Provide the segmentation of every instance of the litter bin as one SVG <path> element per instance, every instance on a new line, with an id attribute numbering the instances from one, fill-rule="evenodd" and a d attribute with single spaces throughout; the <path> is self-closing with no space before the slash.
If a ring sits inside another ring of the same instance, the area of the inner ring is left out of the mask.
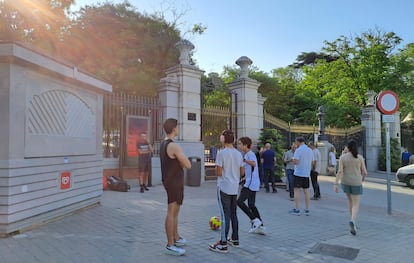
<path id="1" fill-rule="evenodd" d="M 189 169 L 187 169 L 186 184 L 186 185 L 191 186 L 200 186 L 201 182 L 201 158 L 197 157 L 189 157 L 188 159 L 190 160 L 191 164 L 191 168 Z"/>

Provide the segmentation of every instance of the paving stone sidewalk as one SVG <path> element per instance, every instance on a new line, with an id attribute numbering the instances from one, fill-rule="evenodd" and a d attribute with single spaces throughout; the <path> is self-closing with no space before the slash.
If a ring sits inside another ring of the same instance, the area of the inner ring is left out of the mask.
<path id="1" fill-rule="evenodd" d="M 142 194 L 134 183 L 130 192 L 124 193 L 120 192 L 104 191 L 100 205 L 33 229 L 12 237 L 0 239 L 0 262 L 57 262 L 61 263 L 70 262 L 112 262 L 279 262 L 412 262 L 411 250 L 414 240 L 414 214 L 410 211 L 406 213 L 398 211 L 389 216 L 385 213 L 383 208 L 373 205 L 361 205 L 359 227 L 356 237 L 349 234 L 348 223 L 347 201 L 343 194 L 336 194 L 331 191 L 333 178 L 321 177 L 320 182 L 323 195 L 322 200 L 311 202 L 311 216 L 294 216 L 287 213 L 294 205 L 285 189 L 279 189 L 277 194 L 267 193 L 263 190 L 257 194 L 256 202 L 268 232 L 266 236 L 248 234 L 249 219 L 238 209 L 240 242 L 240 248 L 230 247 L 227 254 L 216 253 L 208 250 L 208 244 L 218 240 L 220 232 L 209 230 L 208 221 L 211 216 L 219 214 L 216 196 L 216 181 L 208 181 L 197 187 L 186 187 L 184 204 L 180 212 L 179 231 L 188 241 L 186 256 L 178 257 L 164 254 L 165 239 L 164 224 L 167 205 L 165 192 L 161 185 L 151 187 L 149 191 Z"/>

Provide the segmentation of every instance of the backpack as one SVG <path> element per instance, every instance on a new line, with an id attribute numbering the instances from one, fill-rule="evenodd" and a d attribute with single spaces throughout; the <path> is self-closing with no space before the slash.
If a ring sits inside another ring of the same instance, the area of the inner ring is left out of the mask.
<path id="1" fill-rule="evenodd" d="M 127 192 L 130 190 L 130 186 L 127 182 L 116 176 L 109 176 L 107 177 L 107 181 L 108 189 L 115 191 L 126 192 Z"/>

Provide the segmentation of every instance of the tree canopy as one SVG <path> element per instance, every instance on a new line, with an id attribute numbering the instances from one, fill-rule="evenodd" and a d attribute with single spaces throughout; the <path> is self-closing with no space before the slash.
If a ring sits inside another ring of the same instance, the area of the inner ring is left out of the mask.
<path id="1" fill-rule="evenodd" d="M 343 128 L 351 127 L 360 124 L 361 109 L 367 104 L 367 91 L 372 90 L 378 92 L 389 89 L 395 91 L 399 95 L 401 102 L 400 110 L 404 116 L 413 111 L 414 94 L 412 90 L 414 82 L 414 44 L 409 44 L 402 48 L 398 49 L 402 39 L 393 32 L 383 32 L 379 30 L 370 30 L 357 36 L 351 37 L 342 36 L 332 42 L 326 41 L 321 53 L 312 52 L 308 53 L 301 53 L 293 64 L 284 68 L 273 69 L 271 76 L 254 67 L 250 68 L 249 77 L 259 81 L 263 84 L 259 88 L 259 92 L 267 99 L 263 108 L 268 112 L 288 122 L 312 125 L 318 123 L 317 114 L 318 107 L 324 105 L 326 115 L 325 119 L 326 125 Z M 237 78 L 238 69 L 225 68 L 222 75 L 225 83 Z"/>
<path id="2" fill-rule="evenodd" d="M 0 0 L 0 40 L 27 42 L 45 51 L 50 55 L 69 62 L 81 70 L 92 74 L 113 85 L 113 91 L 148 96 L 155 96 L 160 78 L 164 77 L 164 71 L 178 62 L 178 51 L 173 47 L 183 33 L 179 30 L 177 21 L 167 22 L 162 12 L 149 15 L 141 13 L 127 1 L 120 4 L 113 4 L 108 2 L 85 6 L 73 14 L 68 10 L 75 0 Z M 318 107 L 324 105 L 326 113 L 326 125 L 338 127 L 349 127 L 360 123 L 361 108 L 366 105 L 366 93 L 370 90 L 377 92 L 389 89 L 398 93 L 401 101 L 400 108 L 403 117 L 414 111 L 414 42 L 401 47 L 402 39 L 393 32 L 385 32 L 375 29 L 352 36 L 341 36 L 333 41 L 325 41 L 320 52 L 304 52 L 298 55 L 297 60 L 287 67 L 274 69 L 269 75 L 256 67 L 250 67 L 249 77 L 258 80 L 261 84 L 258 91 L 267 99 L 264 106 L 266 111 L 288 122 L 308 124 L 314 124 L 318 122 L 316 114 Z M 235 67 L 225 67 L 219 76 L 203 76 L 202 81 L 203 103 L 218 106 L 229 105 L 230 97 L 227 84 L 238 77 L 239 69 Z M 207 27 L 197 23 L 187 33 L 202 34 Z"/>
<path id="3" fill-rule="evenodd" d="M 33 45 L 50 53 L 54 54 L 58 41 L 67 28 L 67 13 L 74 0 L 39 0 L 35 1 L 27 0 L 0 0 L 0 36 L 1 40 L 14 41 L 20 41 L 33 44 Z"/>
<path id="4" fill-rule="evenodd" d="M 114 91 L 119 92 L 152 96 L 156 94 L 159 79 L 164 76 L 164 70 L 176 64 L 178 52 L 173 45 L 180 40 L 180 33 L 178 29 L 172 27 L 164 20 L 160 18 L 141 14 L 127 2 L 123 3 L 115 5 L 109 3 L 84 7 L 75 14 L 76 18 L 72 23 L 71 29 L 65 37 L 60 49 L 59 55 L 72 63 L 112 84 Z"/>
<path id="5" fill-rule="evenodd" d="M 74 1 L 44 0 L 40 1 L 18 0 L 5 0 L 0 3 L 1 18 L 0 35 L 3 40 L 21 41 L 32 44 L 40 49 L 45 50 L 47 54 L 68 62 L 85 71 L 113 85 L 114 92 L 152 96 L 156 95 L 159 79 L 164 76 L 164 70 L 176 64 L 178 60 L 178 51 L 173 47 L 180 39 L 180 32 L 175 23 L 169 23 L 160 15 L 153 15 L 141 14 L 127 1 L 120 4 L 101 3 L 83 7 L 78 11 L 69 15 L 69 7 Z M 195 33 L 202 33 L 203 27 L 201 26 Z"/>

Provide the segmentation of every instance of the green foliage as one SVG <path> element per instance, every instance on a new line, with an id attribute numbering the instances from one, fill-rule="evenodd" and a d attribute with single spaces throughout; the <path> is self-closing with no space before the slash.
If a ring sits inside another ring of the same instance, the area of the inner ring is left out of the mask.
<path id="1" fill-rule="evenodd" d="M 201 90 L 202 104 L 204 105 L 222 107 L 229 107 L 231 100 L 230 94 L 228 89 L 224 82 L 219 78 L 218 74 L 211 73 L 208 77 L 203 75 L 201 79 Z"/>
<path id="2" fill-rule="evenodd" d="M 397 138 L 391 138 L 390 141 L 390 156 L 391 170 L 392 172 L 396 172 L 398 168 L 402 167 L 401 166 L 401 151 L 399 143 Z M 379 170 L 384 171 L 386 171 L 386 147 L 384 142 L 382 146 L 378 159 L 378 166 Z M 385 139 L 383 141 L 385 142 Z"/>
<path id="3" fill-rule="evenodd" d="M 69 22 L 66 13 L 75 0 L 39 0 L 35 1 L 19 0 L 2 0 L 0 3 L 0 39 L 8 41 L 19 41 L 32 44 L 38 48 L 52 54 L 56 51 L 56 47 L 59 43 L 60 37 L 63 32 L 68 29 Z"/>
<path id="4" fill-rule="evenodd" d="M 174 45 L 180 40 L 180 33 L 178 29 L 172 26 L 162 18 L 155 15 L 143 15 L 127 2 L 116 4 L 106 3 L 87 6 L 77 12 L 69 34 L 65 35 L 64 40 L 59 47 L 59 55 L 79 68 L 112 84 L 114 91 L 130 94 L 138 94 L 144 96 L 154 96 L 157 92 L 160 79 L 165 75 L 164 70 L 176 64 L 178 59 L 178 52 Z"/>
<path id="5" fill-rule="evenodd" d="M 414 94 L 412 91 L 414 87 L 414 43 L 409 43 L 402 49 L 392 58 L 395 63 L 395 68 L 394 73 L 403 81 L 402 85 L 400 80 L 400 85 L 398 88 L 398 94 L 400 101 L 400 111 L 402 115 L 402 119 L 410 113 L 414 113 Z"/>
<path id="6" fill-rule="evenodd" d="M 332 42 L 326 41 L 323 50 L 326 54 L 311 54 L 300 56 L 297 65 L 303 65 L 304 79 L 297 87 L 295 100 L 303 104 L 297 110 L 297 115 L 303 115 L 306 111 L 314 109 L 321 105 L 325 105 L 326 115 L 326 125 L 342 128 L 347 128 L 360 123 L 360 110 L 366 103 L 366 93 L 370 90 L 378 92 L 389 88 L 397 92 L 406 90 L 402 75 L 407 74 L 410 67 L 406 64 L 405 55 L 399 59 L 394 58 L 395 49 L 402 40 L 392 32 L 384 33 L 378 30 L 371 30 L 353 38 L 342 36 Z M 305 124 L 312 124 L 313 118 L 303 118 Z M 406 55 L 410 53 L 410 49 L 406 49 Z"/>

